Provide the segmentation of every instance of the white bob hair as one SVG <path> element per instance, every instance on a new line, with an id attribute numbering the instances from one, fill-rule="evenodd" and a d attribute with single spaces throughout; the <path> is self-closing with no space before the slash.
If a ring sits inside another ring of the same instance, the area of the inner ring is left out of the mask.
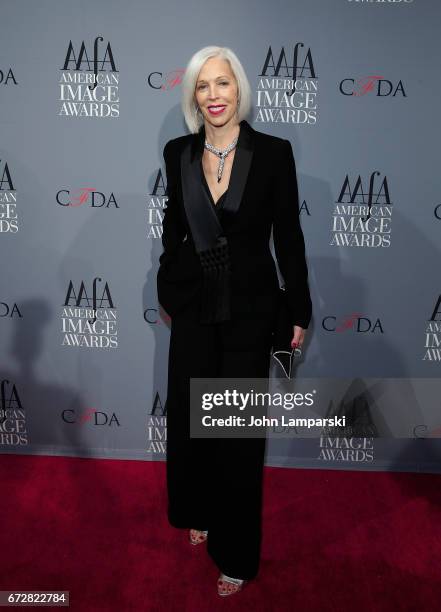
<path id="1" fill-rule="evenodd" d="M 247 117 L 251 109 L 251 90 L 249 82 L 242 65 L 235 53 L 229 47 L 207 46 L 196 52 L 191 58 L 186 68 L 182 81 L 182 95 L 181 106 L 187 126 L 191 133 L 197 133 L 204 122 L 202 114 L 198 110 L 195 98 L 195 94 L 197 79 L 200 71 L 203 65 L 209 58 L 218 57 L 229 62 L 233 74 L 237 82 L 239 103 L 237 108 L 238 122 Z"/>

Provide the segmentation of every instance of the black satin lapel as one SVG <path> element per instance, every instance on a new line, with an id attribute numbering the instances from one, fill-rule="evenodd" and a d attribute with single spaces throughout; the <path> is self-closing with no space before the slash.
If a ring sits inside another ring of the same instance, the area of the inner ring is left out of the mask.
<path id="1" fill-rule="evenodd" d="M 235 214 L 239 209 L 242 199 L 244 190 L 249 173 L 254 150 L 254 140 L 252 127 L 244 120 L 242 120 L 239 136 L 232 167 L 228 189 L 223 209 Z"/>
<path id="2" fill-rule="evenodd" d="M 222 235 L 223 231 L 222 227 L 215 211 L 203 186 L 198 154 L 194 155 L 195 138 L 184 147 L 181 156 L 181 176 L 184 205 L 185 210 L 190 227 L 197 252 L 213 247 L 216 243 L 218 236 Z M 200 134 L 196 136 L 200 139 Z"/>
<path id="3" fill-rule="evenodd" d="M 199 131 L 184 148 L 181 155 L 181 178 L 185 210 L 197 252 L 213 247 L 216 243 L 218 236 L 222 235 L 224 231 L 203 184 L 200 163 L 204 148 L 205 130 L 203 125 Z M 223 208 L 230 213 L 236 213 L 239 209 L 250 168 L 254 149 L 254 130 L 246 120 L 242 120 L 230 177 L 229 185 Z"/>

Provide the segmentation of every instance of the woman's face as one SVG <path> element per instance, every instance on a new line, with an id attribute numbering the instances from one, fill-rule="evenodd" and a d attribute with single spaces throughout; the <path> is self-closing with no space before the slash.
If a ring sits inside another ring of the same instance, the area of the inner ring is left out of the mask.
<path id="1" fill-rule="evenodd" d="M 237 87 L 237 83 L 228 61 L 217 57 L 214 57 L 207 60 L 200 70 L 196 84 L 195 95 L 196 102 L 202 113 L 204 120 L 217 127 L 221 126 L 227 123 L 234 117 L 237 110 L 237 102 L 238 96 Z"/>

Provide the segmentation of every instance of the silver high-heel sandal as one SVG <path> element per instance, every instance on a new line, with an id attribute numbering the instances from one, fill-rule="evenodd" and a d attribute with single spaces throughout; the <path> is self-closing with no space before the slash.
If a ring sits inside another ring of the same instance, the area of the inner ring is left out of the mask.
<path id="1" fill-rule="evenodd" d="M 189 539 L 191 544 L 196 545 L 204 542 L 207 538 L 208 534 L 208 530 L 203 531 L 194 529 L 190 529 L 189 534 Z"/>
<path id="2" fill-rule="evenodd" d="M 218 594 L 221 596 L 228 596 L 241 591 L 243 587 L 247 582 L 247 580 L 235 578 L 230 577 L 222 573 L 221 573 L 217 581 Z"/>

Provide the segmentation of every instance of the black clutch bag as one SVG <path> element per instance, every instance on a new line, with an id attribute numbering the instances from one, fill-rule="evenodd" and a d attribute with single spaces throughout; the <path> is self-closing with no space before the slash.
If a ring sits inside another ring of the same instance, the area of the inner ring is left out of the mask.
<path id="1" fill-rule="evenodd" d="M 293 371 L 293 366 L 296 358 L 298 358 L 303 354 L 300 348 L 293 349 L 291 346 L 294 330 L 294 326 L 292 320 L 292 314 L 289 307 L 285 289 L 279 287 L 279 294 L 276 324 L 273 339 L 272 356 L 281 367 L 286 378 L 291 378 Z"/>

